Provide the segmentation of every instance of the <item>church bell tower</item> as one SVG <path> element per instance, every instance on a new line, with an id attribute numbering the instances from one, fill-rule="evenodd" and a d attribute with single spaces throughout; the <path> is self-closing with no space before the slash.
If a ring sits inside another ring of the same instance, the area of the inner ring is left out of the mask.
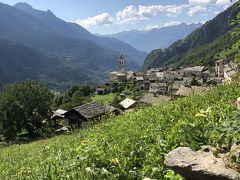
<path id="1" fill-rule="evenodd" d="M 119 69 L 120 67 L 119 71 L 122 73 L 126 72 L 125 71 L 125 59 L 123 55 L 121 54 L 119 58 Z"/>

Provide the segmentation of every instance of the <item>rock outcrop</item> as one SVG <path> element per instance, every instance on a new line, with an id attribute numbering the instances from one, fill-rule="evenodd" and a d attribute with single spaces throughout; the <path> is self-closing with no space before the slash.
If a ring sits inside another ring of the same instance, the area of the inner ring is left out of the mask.
<path id="1" fill-rule="evenodd" d="M 223 154 L 218 157 L 214 156 L 215 152 L 215 148 L 211 147 L 206 148 L 206 147 L 202 150 L 198 151 L 194 151 L 187 147 L 180 147 L 168 153 L 165 158 L 165 164 L 167 167 L 180 174 L 187 179 L 196 180 L 236 180 L 240 179 L 240 173 L 236 170 L 229 167 L 225 161 L 224 154 Z"/>

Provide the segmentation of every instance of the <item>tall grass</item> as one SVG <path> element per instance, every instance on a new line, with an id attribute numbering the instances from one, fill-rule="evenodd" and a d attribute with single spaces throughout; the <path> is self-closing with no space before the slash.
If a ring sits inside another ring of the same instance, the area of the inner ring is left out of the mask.
<path id="1" fill-rule="evenodd" d="M 136 112 L 127 114 L 117 117 L 112 117 L 101 124 L 91 128 L 77 132 L 71 135 L 58 136 L 51 139 L 40 141 L 25 145 L 16 145 L 6 148 L 0 150 L 0 179 L 64 179 L 68 178 L 73 179 L 142 179 L 145 177 L 151 178 L 164 179 L 167 170 L 164 164 L 164 155 L 173 149 L 179 146 L 188 146 L 194 149 L 199 149 L 201 145 L 209 144 L 215 146 L 228 148 L 235 141 L 240 139 L 240 126 L 235 126 L 232 130 L 233 125 L 240 121 L 235 118 L 236 110 L 235 101 L 240 95 L 240 83 L 228 85 L 223 85 L 218 87 L 213 90 L 201 95 L 195 95 L 190 97 L 178 99 L 165 104 L 150 108 L 142 109 Z"/>

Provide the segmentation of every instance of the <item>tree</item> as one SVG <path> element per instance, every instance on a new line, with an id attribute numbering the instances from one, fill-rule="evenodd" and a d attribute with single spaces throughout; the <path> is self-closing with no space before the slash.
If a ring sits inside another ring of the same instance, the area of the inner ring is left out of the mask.
<path id="1" fill-rule="evenodd" d="M 22 83 L 15 83 L 4 87 L 3 92 L 0 97 L 0 112 L 2 132 L 4 136 L 7 140 L 11 140 L 15 138 L 17 134 L 25 130 L 30 134 L 31 134 L 39 130 L 43 125 L 42 121 L 50 116 L 50 109 L 51 101 L 53 96 L 49 90 L 42 84 L 38 82 L 31 81 L 27 81 Z"/>

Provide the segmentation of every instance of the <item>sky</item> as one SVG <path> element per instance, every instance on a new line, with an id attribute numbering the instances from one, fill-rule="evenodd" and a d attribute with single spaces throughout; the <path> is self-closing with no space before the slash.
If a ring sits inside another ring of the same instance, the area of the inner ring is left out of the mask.
<path id="1" fill-rule="evenodd" d="M 182 23 L 190 24 L 191 23 L 205 22 L 211 19 L 231 5 L 230 0 L 0 0 L 0 2 L 11 5 L 13 5 L 19 2 L 25 2 L 33 6 L 33 8 L 45 11 L 49 9 L 58 17 L 69 22 L 74 22 L 82 26 L 95 34 L 112 34 L 124 31 L 127 31 L 135 29 L 140 30 L 149 30 L 153 28 L 160 28 L 166 26 L 176 25 Z"/>

